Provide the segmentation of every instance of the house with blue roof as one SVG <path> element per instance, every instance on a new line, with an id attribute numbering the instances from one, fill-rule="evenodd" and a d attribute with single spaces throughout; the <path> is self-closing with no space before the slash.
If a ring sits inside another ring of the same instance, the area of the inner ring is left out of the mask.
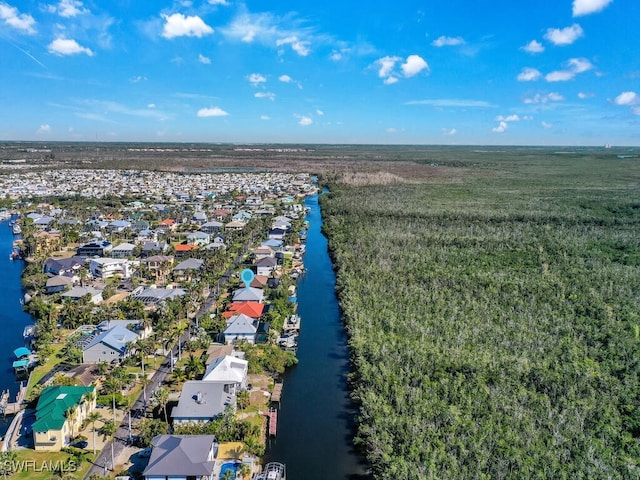
<path id="1" fill-rule="evenodd" d="M 83 350 L 83 363 L 95 363 L 119 361 L 129 355 L 128 344 L 136 341 L 138 337 L 136 333 L 121 325 L 116 325 L 108 330 L 98 334 L 84 345 Z"/>

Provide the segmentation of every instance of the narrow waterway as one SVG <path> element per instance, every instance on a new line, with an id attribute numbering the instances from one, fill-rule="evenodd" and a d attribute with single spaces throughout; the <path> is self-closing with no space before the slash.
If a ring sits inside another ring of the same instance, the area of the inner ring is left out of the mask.
<path id="1" fill-rule="evenodd" d="M 306 218 L 310 224 L 307 239 L 307 249 L 304 259 L 306 273 L 298 283 L 298 312 L 301 318 L 301 332 L 298 344 L 298 365 L 285 374 L 277 437 L 269 441 L 266 459 L 286 464 L 288 480 L 316 480 L 367 479 L 365 462 L 353 449 L 353 424 L 354 412 L 348 397 L 347 380 L 349 361 L 346 338 L 335 293 L 335 277 L 327 249 L 327 240 L 321 232 L 322 219 L 317 194 L 305 199 L 305 205 L 311 209 Z"/>
<path id="2" fill-rule="evenodd" d="M 10 389 L 12 401 L 14 399 L 20 384 L 16 382 L 11 363 L 15 360 L 13 356 L 13 350 L 24 345 L 22 334 L 25 326 L 33 322 L 32 317 L 24 312 L 20 301 L 23 297 L 23 293 L 21 281 L 21 275 L 25 263 L 21 260 L 9 260 L 14 238 L 8 221 L 0 221 L 0 228 L 0 329 L 1 333 L 0 338 L 0 390 Z"/>

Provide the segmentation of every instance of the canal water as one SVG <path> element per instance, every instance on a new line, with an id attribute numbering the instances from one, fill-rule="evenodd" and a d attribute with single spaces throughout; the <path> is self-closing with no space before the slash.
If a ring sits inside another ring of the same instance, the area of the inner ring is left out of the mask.
<path id="1" fill-rule="evenodd" d="M 282 399 L 279 413 L 277 437 L 268 442 L 266 456 L 268 461 L 276 461 L 286 464 L 287 478 L 311 480 L 368 479 L 366 464 L 353 448 L 354 425 L 353 420 L 355 413 L 348 396 L 347 377 L 349 370 L 349 359 L 346 334 L 340 319 L 340 313 L 335 291 L 335 276 L 327 249 L 327 240 L 321 231 L 322 219 L 317 195 L 306 197 L 305 206 L 310 208 L 307 218 L 309 225 L 304 262 L 306 273 L 298 282 L 297 299 L 301 325 L 297 355 L 300 363 L 285 373 Z"/>
<path id="2" fill-rule="evenodd" d="M 33 323 L 32 317 L 23 311 L 21 301 L 24 293 L 22 289 L 21 276 L 25 263 L 21 260 L 10 260 L 14 238 L 8 221 L 0 221 L 0 367 L 0 390 L 9 390 L 13 401 L 19 389 L 19 384 L 16 380 L 12 367 L 12 363 L 15 359 L 13 355 L 13 350 L 24 345 L 23 332 L 25 326 Z M 0 435 L 6 430 L 6 420 L 0 416 Z"/>

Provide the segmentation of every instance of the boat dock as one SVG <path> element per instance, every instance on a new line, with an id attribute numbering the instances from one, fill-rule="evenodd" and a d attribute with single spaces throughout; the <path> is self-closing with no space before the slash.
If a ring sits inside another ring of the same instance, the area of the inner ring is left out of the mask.
<path id="1" fill-rule="evenodd" d="M 14 415 L 19 412 L 26 393 L 26 385 L 22 382 L 21 382 L 19 390 L 16 396 L 15 402 L 9 402 L 10 398 L 10 394 L 8 390 L 3 391 L 0 397 L 0 413 L 6 416 L 9 415 Z"/>
<path id="2" fill-rule="evenodd" d="M 276 409 L 274 408 L 269 408 L 271 409 L 267 412 L 268 424 L 268 435 L 271 436 L 276 436 L 277 432 L 277 418 L 278 414 Z"/>

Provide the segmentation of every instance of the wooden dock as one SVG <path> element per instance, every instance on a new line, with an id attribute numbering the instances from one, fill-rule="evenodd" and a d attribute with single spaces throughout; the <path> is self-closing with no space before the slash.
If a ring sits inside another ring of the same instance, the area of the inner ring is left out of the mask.
<path id="1" fill-rule="evenodd" d="M 276 436 L 277 432 L 277 410 L 274 408 L 269 408 L 271 409 L 267 412 L 268 422 L 268 435 L 271 436 Z"/>
<path id="2" fill-rule="evenodd" d="M 5 390 L 2 394 L 0 398 L 0 413 L 6 416 L 9 415 L 13 415 L 20 411 L 26 392 L 26 386 L 22 381 L 19 390 L 16 396 L 16 401 L 12 403 L 9 402 L 10 398 L 9 390 Z"/>
<path id="3" fill-rule="evenodd" d="M 275 402 L 279 403 L 281 401 L 281 397 L 282 393 L 283 383 L 275 383 L 274 386 L 271 396 L 271 402 Z"/>

